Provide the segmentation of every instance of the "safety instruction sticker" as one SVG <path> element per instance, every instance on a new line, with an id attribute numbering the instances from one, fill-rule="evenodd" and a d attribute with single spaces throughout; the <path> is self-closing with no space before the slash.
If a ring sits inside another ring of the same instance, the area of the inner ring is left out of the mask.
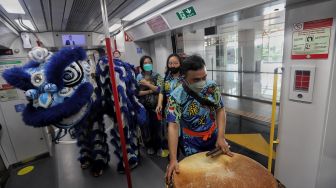
<path id="1" fill-rule="evenodd" d="M 23 112 L 25 108 L 25 104 L 18 104 L 16 105 L 15 106 L 15 111 L 18 112 Z"/>
<path id="2" fill-rule="evenodd" d="M 333 18 L 328 18 L 326 19 L 318 20 L 301 23 L 294 24 L 293 27 L 294 33 L 293 31 L 292 48 L 292 59 L 324 59 L 328 58 L 330 42 L 331 28 L 333 22 Z"/>
<path id="3" fill-rule="evenodd" d="M 4 71 L 5 70 L 11 68 L 16 65 L 20 65 L 21 63 L 21 61 L 3 61 L 5 62 L 0 62 L 0 102 L 4 102 L 18 99 L 18 93 L 16 89 L 14 89 L 14 87 L 10 85 L 4 80 L 2 76 L 1 76 Z"/>
<path id="4" fill-rule="evenodd" d="M 142 54 L 142 48 L 136 48 L 137 50 L 137 54 Z"/>
<path id="5" fill-rule="evenodd" d="M 4 62 L 0 62 L 0 89 L 7 89 L 2 87 L 8 85 L 6 81 L 4 80 L 2 76 L 1 76 L 3 72 L 7 69 L 11 68 L 16 65 L 21 65 L 21 61 L 2 61 Z M 10 89 L 9 87 L 8 89 Z"/>

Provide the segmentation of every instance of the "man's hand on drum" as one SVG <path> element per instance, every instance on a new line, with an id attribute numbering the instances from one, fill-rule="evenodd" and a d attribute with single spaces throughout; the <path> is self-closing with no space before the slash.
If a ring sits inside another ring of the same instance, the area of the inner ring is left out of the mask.
<path id="1" fill-rule="evenodd" d="M 222 153 L 227 155 L 231 157 L 233 157 L 233 153 L 231 152 L 229 148 L 230 148 L 230 147 L 226 141 L 225 138 L 221 137 L 219 137 L 217 138 L 216 147 L 221 149 Z"/>
<path id="2" fill-rule="evenodd" d="M 170 161 L 169 165 L 167 166 L 165 178 L 166 178 L 166 184 L 170 184 L 172 179 L 172 176 L 174 172 L 178 174 L 180 172 L 179 169 L 179 165 L 177 160 L 172 160 L 174 161 Z"/>

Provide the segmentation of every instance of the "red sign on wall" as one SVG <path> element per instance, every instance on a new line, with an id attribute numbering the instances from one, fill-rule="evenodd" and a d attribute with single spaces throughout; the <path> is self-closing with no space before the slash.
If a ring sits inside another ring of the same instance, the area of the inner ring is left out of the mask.
<path id="1" fill-rule="evenodd" d="M 13 89 L 14 87 L 8 84 L 3 84 L 0 86 L 0 90 L 4 90 Z"/>
<path id="2" fill-rule="evenodd" d="M 125 42 L 132 42 L 133 41 L 131 37 L 125 32 L 124 33 Z"/>
<path id="3" fill-rule="evenodd" d="M 326 19 L 316 20 L 307 22 L 294 24 L 293 27 L 294 33 L 293 31 L 292 48 L 292 59 L 324 59 L 328 58 L 330 42 L 331 28 L 333 22 L 333 18 L 328 18 Z"/>

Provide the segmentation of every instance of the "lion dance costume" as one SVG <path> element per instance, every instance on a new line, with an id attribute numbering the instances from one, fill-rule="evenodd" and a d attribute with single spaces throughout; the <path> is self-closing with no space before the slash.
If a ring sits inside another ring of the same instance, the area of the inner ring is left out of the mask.
<path id="1" fill-rule="evenodd" d="M 117 123 L 115 115 L 115 110 L 109 74 L 108 61 L 106 57 L 101 57 L 95 68 L 96 71 L 92 73 L 92 65 L 86 59 L 86 54 L 85 50 L 79 47 L 69 48 L 64 48 L 54 54 L 51 53 L 46 49 L 38 47 L 29 52 L 30 61 L 26 65 L 9 69 L 4 72 L 3 76 L 8 83 L 15 87 L 25 91 L 26 98 L 29 102 L 22 114 L 24 122 L 29 126 L 38 127 L 53 125 L 60 129 L 59 133 L 69 131 L 76 137 L 78 146 L 80 147 L 80 155 L 79 160 L 83 169 L 90 167 L 94 174 L 101 175 L 102 170 L 107 166 L 110 159 L 110 154 L 107 142 L 107 138 L 104 116 L 108 116 L 112 121 L 112 127 L 109 132 L 112 138 L 111 143 L 114 147 L 114 153 L 119 160 L 118 165 L 118 171 L 124 171 L 124 165 L 122 161 L 122 153 Z M 137 91 L 137 84 L 135 80 L 135 74 L 133 66 L 115 58 L 114 62 L 116 74 L 116 80 L 122 114 L 123 125 L 129 162 L 131 168 L 136 167 L 138 163 L 139 151 L 137 139 L 137 126 L 142 124 L 146 121 L 144 118 L 146 113 L 144 108 L 138 101 L 136 97 Z M 56 139 L 61 138 L 60 134 L 58 134 Z"/>

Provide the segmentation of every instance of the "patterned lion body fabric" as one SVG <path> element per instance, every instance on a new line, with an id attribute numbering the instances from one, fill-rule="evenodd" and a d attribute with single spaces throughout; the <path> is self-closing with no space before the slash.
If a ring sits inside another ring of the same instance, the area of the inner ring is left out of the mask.
<path id="1" fill-rule="evenodd" d="M 182 129 L 185 128 L 195 132 L 201 132 L 208 131 L 216 121 L 216 110 L 224 107 L 223 101 L 218 87 L 214 81 L 206 81 L 206 85 L 199 94 L 201 97 L 206 98 L 211 101 L 217 104 L 218 108 L 216 109 L 213 107 L 208 107 L 200 104 L 197 100 L 192 97 L 184 90 L 182 85 L 178 86 L 171 94 L 170 98 L 168 100 L 168 107 L 167 122 L 174 122 L 179 124 Z M 201 137 L 197 137 L 188 135 L 181 131 L 181 137 L 183 142 L 184 150 L 186 155 L 192 155 L 192 154 L 213 149 L 215 145 L 217 137 L 217 127 L 210 137 L 205 140 Z"/>
<path id="2" fill-rule="evenodd" d="M 53 125 L 63 130 L 73 130 L 77 139 L 77 144 L 80 148 L 80 154 L 79 161 L 83 164 L 89 163 L 93 172 L 98 172 L 107 166 L 110 158 L 105 125 L 104 117 L 110 117 L 112 126 L 110 133 L 112 137 L 111 142 L 115 147 L 114 152 L 119 159 L 118 170 L 123 171 L 123 167 L 121 150 L 118 129 L 116 122 L 113 98 L 109 75 L 108 62 L 106 57 L 102 57 L 99 61 L 96 67 L 96 71 L 92 74 L 93 66 L 86 59 L 86 51 L 80 47 L 68 48 L 64 48 L 54 54 L 43 48 L 36 47 L 29 53 L 30 61 L 22 67 L 15 67 L 4 71 L 3 76 L 8 83 L 20 89 L 24 90 L 28 103 L 22 114 L 24 122 L 29 126 L 38 127 Z M 137 88 L 133 66 L 119 60 L 114 60 L 117 81 L 117 85 L 122 113 L 123 122 L 126 139 L 129 163 L 134 168 L 138 163 L 138 152 L 137 139 L 135 134 L 137 126 L 144 123 L 143 115 L 146 111 L 136 98 Z M 94 79 L 91 75 L 96 75 Z"/>

